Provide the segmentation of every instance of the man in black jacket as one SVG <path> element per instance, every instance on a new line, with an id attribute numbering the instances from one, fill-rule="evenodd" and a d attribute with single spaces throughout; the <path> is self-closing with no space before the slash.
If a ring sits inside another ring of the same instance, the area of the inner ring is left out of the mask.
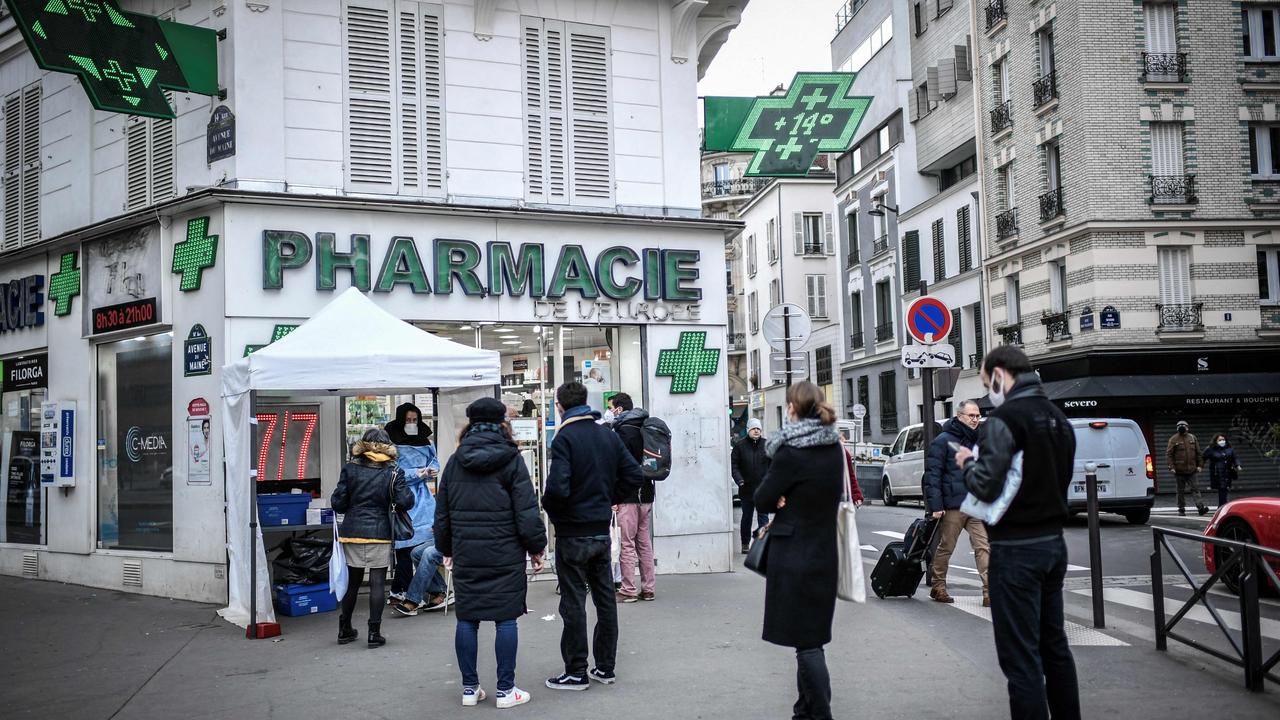
<path id="1" fill-rule="evenodd" d="M 1081 716 L 1076 668 L 1064 629 L 1063 584 L 1067 563 L 1067 549 L 1061 533 L 1068 514 L 1066 497 L 1073 470 L 1075 436 L 1067 417 L 1049 401 L 1026 355 L 1017 347 L 1005 345 L 992 350 L 984 359 L 980 376 L 995 409 L 980 429 L 977 460 L 967 448 L 956 452 L 955 464 L 964 469 L 967 488 L 980 500 L 991 503 L 1001 496 L 1016 453 L 1022 453 L 1020 486 L 999 523 L 988 526 L 991 547 L 990 570 L 991 609 L 997 657 L 1008 682 L 1011 716 L 1018 720 L 1078 720 Z"/>
<path id="2" fill-rule="evenodd" d="M 655 497 L 655 482 L 645 478 L 635 492 L 624 496 L 615 507 L 621 542 L 619 561 L 622 575 L 617 601 L 632 604 L 638 600 L 651 601 L 655 599 L 655 568 L 651 530 L 652 505 Z M 643 424 L 649 416 L 644 409 L 634 407 L 633 399 L 626 393 L 618 393 L 610 398 L 609 403 L 615 414 L 612 427 L 638 465 L 643 462 L 644 445 Z M 638 555 L 641 588 L 637 589 L 634 578 Z"/>
<path id="3" fill-rule="evenodd" d="M 981 416 L 977 403 L 971 400 L 965 400 L 959 404 L 957 415 L 949 420 L 927 450 L 925 461 L 924 485 L 926 509 L 934 518 L 940 519 L 940 536 L 938 545 L 933 557 L 931 599 L 944 603 L 953 603 L 954 599 L 947 593 L 946 582 L 949 563 L 962 529 L 968 532 L 983 590 L 982 606 L 989 607 L 988 574 L 989 545 L 986 531 L 981 521 L 963 513 L 959 509 L 967 494 L 963 472 L 954 462 L 955 451 L 949 444 L 954 443 L 972 449 L 977 443 L 977 429 Z"/>
<path id="4" fill-rule="evenodd" d="M 753 501 L 754 494 L 769 469 L 770 459 L 766 453 L 761 420 L 752 417 L 747 424 L 747 435 L 734 446 L 731 452 L 731 471 L 733 480 L 738 487 L 741 507 L 740 539 L 742 553 L 746 554 L 749 548 L 752 516 L 756 516 L 757 530 L 769 523 L 769 515 L 762 507 L 757 514 Z"/>
<path id="5" fill-rule="evenodd" d="M 551 459 L 542 502 L 555 528 L 555 565 L 561 593 L 559 611 L 564 624 L 560 645 L 566 672 L 545 682 L 548 688 L 560 690 L 587 690 L 591 678 L 606 684 L 613 684 L 618 634 L 617 611 L 612 579 L 609 528 L 614 505 L 637 492 L 643 480 L 643 471 L 615 433 L 596 422 L 601 416 L 587 405 L 587 389 L 579 382 L 569 382 L 556 389 L 556 402 L 560 423 L 551 446 Z M 592 646 L 597 667 L 587 670 L 588 649 L 585 601 L 589 589 L 598 615 Z"/>

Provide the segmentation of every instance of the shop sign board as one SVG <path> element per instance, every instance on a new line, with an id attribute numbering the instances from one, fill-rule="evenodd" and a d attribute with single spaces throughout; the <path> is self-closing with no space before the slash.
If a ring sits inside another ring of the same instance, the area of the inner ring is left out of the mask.
<path id="1" fill-rule="evenodd" d="M 0 333 L 12 332 L 23 328 L 38 327 L 44 325 L 44 315 L 43 308 L 45 300 L 43 291 L 45 280 L 43 274 L 34 274 L 21 278 L 12 279 L 6 282 L 0 282 Z"/>
<path id="2" fill-rule="evenodd" d="M 47 387 L 47 352 L 1 361 L 0 368 L 2 370 L 2 384 L 0 391 L 4 393 Z"/>
<path id="3" fill-rule="evenodd" d="M 184 344 L 184 376 L 188 377 L 193 376 L 209 375 L 212 371 L 211 339 L 201 324 L 197 323 L 192 328 Z"/>
<path id="4" fill-rule="evenodd" d="M 84 319 L 84 336 L 93 335 L 156 324 L 161 320 L 159 297 L 162 280 L 160 252 L 161 246 L 159 224 L 150 224 L 117 233 L 83 245 L 84 267 L 83 280 L 87 287 L 88 310 Z"/>

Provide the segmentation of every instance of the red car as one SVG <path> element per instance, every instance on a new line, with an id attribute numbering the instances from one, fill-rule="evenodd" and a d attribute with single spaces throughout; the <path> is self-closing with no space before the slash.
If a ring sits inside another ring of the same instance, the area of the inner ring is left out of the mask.
<path id="1" fill-rule="evenodd" d="M 1230 501 L 1218 509 L 1205 531 L 1206 536 L 1240 541 L 1280 550 L 1280 498 L 1264 497 L 1254 497 Z M 1205 566 L 1209 573 L 1215 572 L 1217 566 L 1232 555 L 1232 549 L 1206 543 L 1203 550 Z M 1222 580 L 1232 592 L 1239 592 L 1239 570 L 1234 570 L 1225 574 Z M 1276 573 L 1280 575 L 1280 558 L 1269 558 L 1270 565 Z M 1267 583 L 1263 582 L 1260 587 L 1265 588 Z"/>

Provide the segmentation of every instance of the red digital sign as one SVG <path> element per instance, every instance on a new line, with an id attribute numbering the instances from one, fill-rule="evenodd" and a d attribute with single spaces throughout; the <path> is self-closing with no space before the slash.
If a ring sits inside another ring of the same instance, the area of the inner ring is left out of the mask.
<path id="1" fill-rule="evenodd" d="M 284 492 L 296 488 L 315 493 L 319 491 L 319 473 L 317 460 L 311 453 L 311 444 L 319 421 L 319 408 L 313 404 L 264 408 L 260 408 L 255 414 L 256 423 L 254 437 L 256 451 L 255 464 L 260 492 Z"/>
<path id="2" fill-rule="evenodd" d="M 158 322 L 156 298 L 147 298 L 95 309 L 92 313 L 92 334 L 98 334 L 148 325 Z"/>

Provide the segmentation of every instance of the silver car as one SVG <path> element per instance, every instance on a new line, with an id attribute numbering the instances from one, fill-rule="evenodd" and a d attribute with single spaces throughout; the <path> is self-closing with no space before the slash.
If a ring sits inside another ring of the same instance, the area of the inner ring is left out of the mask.
<path id="1" fill-rule="evenodd" d="M 923 482 L 925 451 L 924 443 L 923 424 L 915 424 L 903 429 L 888 450 L 888 456 L 884 465 L 881 487 L 881 498 L 885 505 L 892 506 L 902 499 L 916 499 L 923 500 Z"/>

